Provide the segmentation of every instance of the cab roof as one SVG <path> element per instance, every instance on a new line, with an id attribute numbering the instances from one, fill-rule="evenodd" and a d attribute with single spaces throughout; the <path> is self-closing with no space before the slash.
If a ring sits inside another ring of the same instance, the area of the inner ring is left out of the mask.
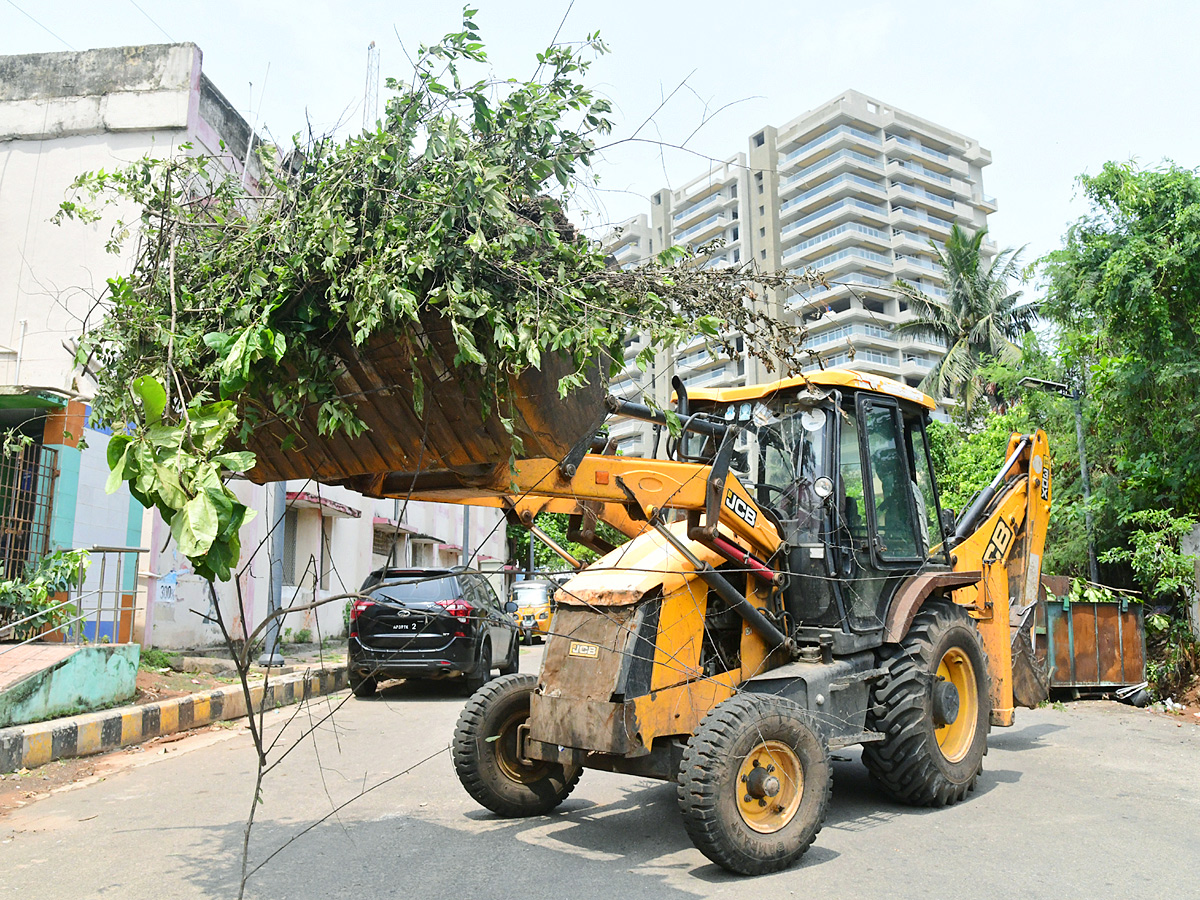
<path id="1" fill-rule="evenodd" d="M 729 388 L 696 388 L 688 391 L 689 399 L 721 403 L 763 399 L 780 392 L 812 385 L 824 388 L 841 388 L 871 391 L 915 403 L 931 410 L 936 409 L 936 402 L 926 394 L 901 382 L 879 375 L 841 368 L 831 368 L 757 385 Z"/>

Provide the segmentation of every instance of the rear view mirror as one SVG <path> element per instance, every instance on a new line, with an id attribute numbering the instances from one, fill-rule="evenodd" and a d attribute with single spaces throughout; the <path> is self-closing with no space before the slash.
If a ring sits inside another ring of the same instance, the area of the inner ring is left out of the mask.
<path id="1" fill-rule="evenodd" d="M 516 613 L 518 609 L 518 604 L 514 601 L 510 600 L 504 605 L 505 612 L 511 614 Z"/>
<path id="2" fill-rule="evenodd" d="M 956 529 L 957 516 L 954 510 L 949 508 L 941 508 L 941 524 L 944 535 L 948 536 L 953 535 Z"/>

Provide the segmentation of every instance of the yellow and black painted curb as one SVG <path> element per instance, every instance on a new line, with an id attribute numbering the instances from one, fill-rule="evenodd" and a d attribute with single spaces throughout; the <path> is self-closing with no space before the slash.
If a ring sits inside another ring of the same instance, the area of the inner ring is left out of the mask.
<path id="1" fill-rule="evenodd" d="M 117 708 L 100 712 L 61 718 L 46 722 L 0 729 L 0 774 L 39 766 L 58 759 L 96 754 L 139 743 L 160 736 L 203 726 L 217 721 L 237 719 L 247 715 L 247 703 L 242 687 L 234 685 L 150 704 Z M 342 666 L 286 675 L 252 686 L 250 690 L 252 711 L 273 709 L 344 689 L 348 684 L 346 667 Z"/>

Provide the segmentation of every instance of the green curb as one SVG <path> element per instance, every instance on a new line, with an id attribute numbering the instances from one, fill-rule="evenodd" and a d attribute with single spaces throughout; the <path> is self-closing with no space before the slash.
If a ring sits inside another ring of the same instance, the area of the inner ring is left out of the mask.
<path id="1" fill-rule="evenodd" d="M 39 766 L 58 759 L 96 754 L 139 743 L 160 736 L 206 725 L 217 721 L 237 719 L 247 715 L 245 695 L 240 685 L 200 692 L 147 705 L 125 707 L 27 725 L 0 729 L 0 774 Z M 330 669 L 311 670 L 272 679 L 265 687 L 260 684 L 250 689 L 253 711 L 269 710 L 345 689 L 348 685 L 347 668 L 341 666 Z"/>

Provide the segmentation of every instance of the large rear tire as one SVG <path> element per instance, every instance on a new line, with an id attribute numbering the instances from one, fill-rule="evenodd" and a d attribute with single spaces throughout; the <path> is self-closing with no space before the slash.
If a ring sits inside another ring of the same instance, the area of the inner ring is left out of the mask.
<path id="1" fill-rule="evenodd" d="M 456 773 L 467 792 L 483 806 L 504 817 L 525 817 L 545 814 L 553 810 L 572 792 L 582 773 L 582 768 L 565 770 L 562 764 L 523 760 L 519 757 L 518 727 L 529 719 L 531 696 L 537 684 L 537 676 L 516 674 L 501 677 L 489 683 L 470 698 L 460 715 L 454 735 L 452 753 Z"/>
<path id="2" fill-rule="evenodd" d="M 991 707 L 987 659 L 978 630 L 964 608 L 944 600 L 926 604 L 914 619 L 907 635 L 900 643 L 880 648 L 880 664 L 889 671 L 874 687 L 867 728 L 886 734 L 885 740 L 863 745 L 863 760 L 875 781 L 894 799 L 918 806 L 943 806 L 960 801 L 975 787 L 987 746 Z"/>
<path id="3" fill-rule="evenodd" d="M 694 844 L 709 860 L 735 873 L 754 876 L 787 868 L 808 849 L 822 826 L 828 807 L 832 783 L 832 772 L 827 750 L 809 713 L 789 701 L 772 696 L 747 694 L 725 701 L 709 712 L 686 746 L 676 791 L 685 826 Z"/>

